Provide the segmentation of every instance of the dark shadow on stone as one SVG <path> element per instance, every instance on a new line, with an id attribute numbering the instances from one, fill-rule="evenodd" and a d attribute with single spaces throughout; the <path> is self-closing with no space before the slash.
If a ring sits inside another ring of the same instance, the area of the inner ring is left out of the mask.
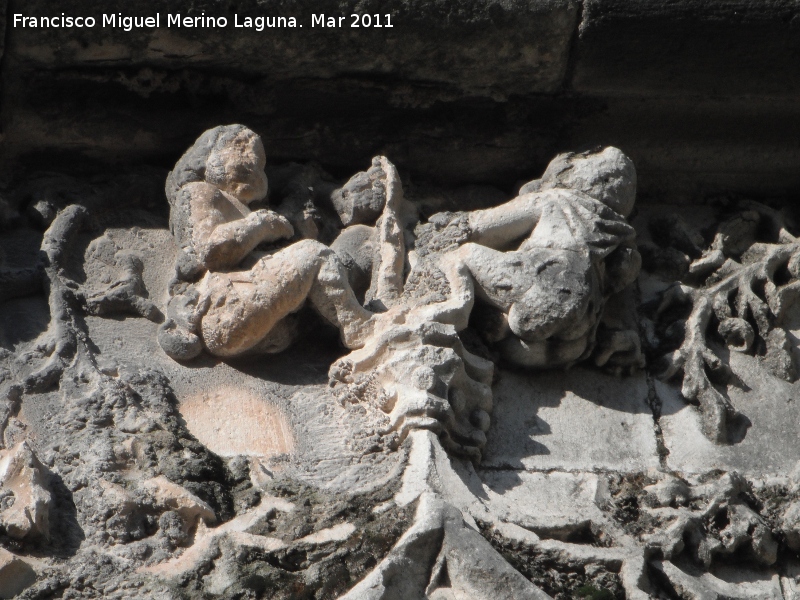
<path id="1" fill-rule="evenodd" d="M 50 483 L 50 489 L 53 499 L 53 503 L 49 518 L 50 526 L 50 541 L 41 547 L 41 551 L 48 556 L 62 558 L 68 558 L 74 556 L 78 551 L 82 543 L 85 539 L 85 535 L 77 519 L 77 510 L 71 493 L 58 474 L 51 474 Z"/>
<path id="2" fill-rule="evenodd" d="M 0 304 L 0 346 L 10 350 L 23 344 L 34 340 L 41 334 L 46 331 L 50 320 L 50 314 L 47 299 L 43 294 L 13 299 Z"/>
<path id="3" fill-rule="evenodd" d="M 577 367 L 569 372 L 569 376 L 557 371 L 503 370 L 500 378 L 494 387 L 495 401 L 491 427 L 487 433 L 488 443 L 484 455 L 486 468 L 501 470 L 527 470 L 525 460 L 530 457 L 551 455 L 553 450 L 549 441 L 554 434 L 554 426 L 543 418 L 541 409 L 559 409 L 568 393 L 573 393 L 583 401 L 605 408 L 605 414 L 613 422 L 615 412 L 652 417 L 653 412 L 649 403 L 647 387 L 640 379 L 630 379 L 631 385 L 626 385 L 625 381 L 590 368 Z M 581 420 L 580 412 L 574 410 L 575 427 L 592 426 Z M 571 426 L 567 423 L 560 423 L 559 430 Z M 511 379 L 507 384 L 503 383 L 504 375 Z M 576 452 L 591 452 L 588 448 Z"/>
<path id="4" fill-rule="evenodd" d="M 483 487 L 484 483 L 480 475 L 476 470 L 472 462 L 454 457 L 450 457 L 452 467 L 464 484 L 474 496 L 482 500 L 488 501 L 490 497 L 486 493 Z M 515 486 L 522 482 L 515 471 L 510 471 L 517 480 Z"/>
<path id="5" fill-rule="evenodd" d="M 523 484 L 522 479 L 519 474 L 522 469 L 508 469 L 500 467 L 490 469 L 494 473 L 499 473 L 503 475 L 502 480 L 498 477 L 494 477 L 490 479 L 490 483 L 486 481 L 486 478 L 482 477 L 482 482 L 494 492 L 502 496 L 507 492 Z M 480 498 L 488 500 L 488 495 L 481 490 Z M 470 491 L 475 493 L 474 486 L 469 486 Z"/>
<path id="6" fill-rule="evenodd" d="M 750 419 L 745 415 L 738 412 L 732 420 L 728 424 L 728 438 L 727 440 L 729 444 L 738 444 L 744 440 L 752 423 Z"/>

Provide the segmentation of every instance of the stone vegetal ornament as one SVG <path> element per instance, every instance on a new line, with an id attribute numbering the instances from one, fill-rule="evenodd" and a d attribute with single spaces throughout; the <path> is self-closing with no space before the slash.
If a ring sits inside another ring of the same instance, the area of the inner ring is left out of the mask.
<path id="1" fill-rule="evenodd" d="M 259 137 L 240 125 L 207 131 L 183 156 L 167 179 L 171 229 L 180 249 L 165 323 L 159 329 L 159 342 L 170 357 L 187 360 L 205 350 L 219 357 L 284 350 L 292 340 L 291 316 L 307 302 L 340 332 L 343 345 L 353 351 L 330 367 L 331 384 L 345 401 L 370 403 L 389 415 L 388 427 L 403 440 L 413 428 L 437 431 L 448 449 L 480 460 L 492 409 L 492 362 L 469 351 L 458 334 L 467 328 L 475 301 L 482 302 L 487 316 L 482 338 L 509 362 L 528 368 L 563 368 L 593 357 L 598 365 L 631 368 L 643 365 L 636 333 L 603 326 L 605 301 L 635 280 L 641 264 L 633 229 L 625 220 L 634 207 L 636 179 L 633 163 L 617 149 L 557 157 L 540 180 L 526 184 L 518 197 L 496 208 L 455 214 L 436 214 L 406 242 L 403 224 L 413 218 L 413 207 L 407 205 L 397 170 L 385 157 L 376 158 L 370 171 L 358 174 L 331 198 L 345 225 L 378 217 L 372 228 L 360 223 L 344 229 L 330 248 L 314 240 L 299 240 L 265 253 L 253 252 L 258 245 L 293 237 L 293 226 L 279 214 L 266 208 L 251 212 L 247 205 L 266 197 L 265 154 Z M 369 281 L 363 308 L 350 284 L 361 275 Z"/>
<path id="2" fill-rule="evenodd" d="M 402 182 L 395 166 L 383 155 L 344 183 L 313 165 L 268 165 L 260 138 L 241 124 L 207 130 L 182 156 L 166 179 L 170 232 L 158 214 L 164 173 L 137 173 L 130 182 L 39 177 L 0 201 L 0 229 L 22 242 L 0 243 L 9 252 L 0 279 L 0 597 L 184 598 L 510 599 L 800 598 L 800 470 L 783 465 L 790 450 L 768 448 L 768 468 L 757 462 L 764 420 L 747 432 L 733 372 L 739 358 L 790 381 L 796 376 L 792 355 L 800 274 L 798 246 L 781 213 L 755 203 L 706 210 L 710 227 L 699 231 L 668 208 L 640 205 L 635 216 L 636 172 L 630 159 L 615 147 L 561 155 L 511 199 L 496 190 L 466 211 Z M 700 405 L 700 430 L 694 409 L 670 401 L 675 390 L 645 374 L 642 343 L 654 369 L 683 380 L 683 397 Z M 26 261 L 14 253 L 27 243 L 31 250 Z"/>
<path id="3" fill-rule="evenodd" d="M 787 316 L 800 297 L 800 241 L 788 231 L 785 218 L 782 214 L 761 204 L 750 202 L 745 204 L 717 227 L 710 245 L 704 248 L 702 236 L 679 218 L 659 219 L 650 224 L 657 242 L 645 250 L 662 269 L 667 265 L 679 281 L 665 291 L 655 314 L 655 320 L 663 333 L 663 346 L 678 346 L 660 360 L 661 378 L 669 379 L 682 374 L 682 393 L 685 398 L 700 405 L 704 435 L 718 443 L 728 443 L 748 419 L 735 411 L 721 386 L 738 383 L 719 348 L 726 346 L 729 351 L 759 356 L 768 370 L 781 379 L 795 382 L 797 375 L 787 331 Z"/>

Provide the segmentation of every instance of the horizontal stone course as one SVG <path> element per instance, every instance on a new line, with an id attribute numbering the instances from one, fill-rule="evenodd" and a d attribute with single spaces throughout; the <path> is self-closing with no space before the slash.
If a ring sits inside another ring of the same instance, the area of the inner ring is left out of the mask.
<path id="1" fill-rule="evenodd" d="M 579 38 L 576 45 L 574 76 L 570 84 L 576 92 L 594 94 L 666 95 L 677 96 L 688 94 L 714 96 L 796 96 L 800 91 L 800 14 L 795 0 L 750 1 L 656 0 L 585 0 Z"/>
<path id="2" fill-rule="evenodd" d="M 447 184 L 494 183 L 511 193 L 516 182 L 538 176 L 553 153 L 598 144 L 615 144 L 631 156 L 637 166 L 642 199 L 670 195 L 670 202 L 727 192 L 765 198 L 800 192 L 796 142 L 800 121 L 795 99 L 800 91 L 800 5 L 794 0 L 763 2 L 728 1 L 518 0 L 319 2 L 295 0 L 263 5 L 251 0 L 229 5 L 216 0 L 177 3 L 150 0 L 136 4 L 136 15 L 172 14 L 228 16 L 227 29 L 186 28 L 123 30 L 119 28 L 55 29 L 5 28 L 0 107 L 4 134 L 3 156 L 15 159 L 47 154 L 53 168 L 73 169 L 75 164 L 155 162 L 168 167 L 203 129 L 225 122 L 244 122 L 264 137 L 270 162 L 315 160 L 334 172 L 362 169 L 375 154 L 386 154 L 411 177 Z M 394 28 L 311 28 L 311 14 L 347 15 L 353 12 L 391 14 Z M 233 16 L 296 16 L 304 28 L 252 30 L 233 28 Z M 125 3 L 70 0 L 59 4 L 58 14 L 132 14 Z M 16 13 L 41 16 L 57 14 L 46 0 L 9 3 L 0 20 Z"/>

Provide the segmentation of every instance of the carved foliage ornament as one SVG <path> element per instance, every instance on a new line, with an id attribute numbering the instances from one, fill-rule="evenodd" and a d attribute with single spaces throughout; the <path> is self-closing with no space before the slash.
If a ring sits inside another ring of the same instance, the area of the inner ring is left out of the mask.
<path id="1" fill-rule="evenodd" d="M 375 158 L 371 168 L 328 196 L 345 226 L 330 246 L 304 236 L 283 216 L 268 208 L 250 209 L 249 204 L 262 202 L 268 193 L 263 145 L 255 133 L 236 124 L 206 131 L 178 162 L 167 181 L 171 229 L 180 249 L 165 323 L 160 328 L 159 343 L 175 359 L 191 359 L 204 349 L 219 357 L 282 350 L 292 342 L 291 316 L 307 303 L 340 331 L 342 343 L 352 352 L 330 367 L 331 385 L 350 401 L 371 402 L 389 415 L 390 428 L 403 439 L 410 429 L 437 430 L 448 448 L 479 460 L 492 408 L 492 362 L 466 347 L 463 337 L 476 302 L 484 315 L 478 327 L 485 344 L 510 363 L 533 368 L 566 367 L 589 358 L 604 366 L 628 369 L 643 365 L 636 332 L 607 326 L 602 317 L 607 300 L 627 287 L 637 277 L 641 262 L 633 228 L 625 221 L 635 205 L 636 174 L 631 161 L 616 148 L 558 156 L 541 178 L 524 186 L 519 196 L 501 206 L 467 213 L 441 213 L 420 224 L 414 206 L 405 200 L 397 169 L 384 157 Z M 360 279 L 367 283 L 365 290 L 353 286 Z M 267 252 L 256 249 L 273 243 Z"/>

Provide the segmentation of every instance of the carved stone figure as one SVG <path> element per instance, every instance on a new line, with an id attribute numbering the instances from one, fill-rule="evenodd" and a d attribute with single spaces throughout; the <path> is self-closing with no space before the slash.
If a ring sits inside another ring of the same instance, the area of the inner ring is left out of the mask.
<path id="1" fill-rule="evenodd" d="M 542 178 L 523 186 L 518 197 L 497 207 L 459 215 L 445 226 L 462 228 L 466 243 L 441 258 L 454 295 L 460 295 L 467 310 L 459 315 L 460 329 L 465 327 L 474 296 L 497 311 L 483 331 L 486 340 L 497 345 L 503 358 L 520 366 L 543 368 L 568 366 L 589 357 L 597 346 L 597 334 L 606 300 L 633 282 L 638 274 L 641 260 L 635 245 L 635 231 L 625 220 L 633 208 L 636 190 L 636 174 L 632 162 L 616 148 L 606 148 L 601 151 L 561 155 L 550 164 Z M 637 336 L 627 332 L 615 332 L 599 363 L 605 364 L 616 351 L 633 351 L 632 365 L 642 366 Z M 450 215 L 434 215 L 431 220 L 435 223 L 449 219 Z"/>
<path id="2" fill-rule="evenodd" d="M 796 442 L 796 374 L 800 261 L 795 228 L 782 212 L 754 202 L 710 202 L 689 208 L 643 202 L 633 211 L 637 175 L 630 160 L 615 147 L 559 156 L 513 198 L 497 188 L 469 191 L 403 184 L 397 168 L 383 155 L 344 183 L 313 164 L 268 165 L 258 135 L 241 125 L 207 131 L 180 160 L 167 180 L 171 233 L 154 206 L 163 205 L 163 172 L 93 180 L 38 176 L 0 200 L 0 247 L 5 255 L 0 274 L 0 597 L 217 598 L 487 599 L 656 598 L 800 598 L 800 454 Z M 317 323 L 303 305 L 320 313 L 342 337 L 344 350 L 327 335 L 298 335 Z M 662 355 L 681 386 L 656 381 Z M 253 360 L 185 360 L 202 352 L 225 358 L 252 354 Z M 117 200 L 130 187 L 141 200 Z M 644 372 L 641 343 L 654 373 Z"/>
<path id="3" fill-rule="evenodd" d="M 362 345 L 363 330 L 371 315 L 357 301 L 348 283 L 344 269 L 332 249 L 312 240 L 298 241 L 281 250 L 253 255 L 257 245 L 291 237 L 294 230 L 288 221 L 273 211 L 263 209 L 251 212 L 246 205 L 267 195 L 264 148 L 257 135 L 243 126 L 234 125 L 215 128 L 202 135 L 180 160 L 168 177 L 166 189 L 171 206 L 170 227 L 180 248 L 166 321 L 159 333 L 159 343 L 171 357 L 183 359 L 194 358 L 204 347 L 216 356 L 233 356 L 252 351 L 276 352 L 285 348 L 292 340 L 291 322 L 284 319 L 309 300 L 318 311 L 341 331 L 343 344 L 353 348 Z"/>
<path id="4" fill-rule="evenodd" d="M 639 271 L 640 257 L 634 245 L 635 233 L 625 220 L 635 200 L 635 171 L 629 159 L 614 147 L 581 155 L 564 155 L 553 161 L 541 181 L 527 185 L 528 192 L 496 208 L 468 213 L 433 215 L 432 226 L 423 226 L 408 255 L 410 274 L 404 279 L 402 267 L 403 238 L 386 224 L 400 222 L 388 201 L 379 225 L 379 239 L 369 238 L 385 258 L 373 271 L 373 284 L 366 295 L 384 306 L 402 307 L 402 318 L 385 319 L 361 349 L 344 358 L 331 369 L 332 381 L 350 384 L 352 397 L 367 397 L 390 414 L 390 425 L 404 438 L 411 429 L 420 428 L 439 431 L 447 448 L 479 460 L 490 422 L 492 363 L 467 350 L 458 335 L 468 326 L 476 299 L 495 313 L 482 312 L 478 325 L 486 341 L 497 345 L 503 358 L 520 366 L 542 368 L 565 367 L 588 358 L 597 349 L 594 362 L 605 366 L 611 359 L 628 368 L 644 365 L 636 331 L 607 329 L 599 345 L 597 335 L 607 298 L 632 283 Z M 418 283 L 437 279 L 437 272 L 445 281 L 436 294 Z M 392 281 L 382 293 L 374 282 Z"/>
<path id="5" fill-rule="evenodd" d="M 437 249 L 425 227 L 409 253 L 403 230 L 405 204 L 401 182 L 394 166 L 383 157 L 375 158 L 372 168 L 331 194 L 331 202 L 347 227 L 330 248 L 307 239 L 278 250 L 256 252 L 258 245 L 292 237 L 290 222 L 271 210 L 250 211 L 246 204 L 266 197 L 265 154 L 258 136 L 240 125 L 207 131 L 180 160 L 167 180 L 171 228 L 180 250 L 165 324 L 160 328 L 159 343 L 172 358 L 194 358 L 203 347 L 216 356 L 234 356 L 253 351 L 280 352 L 293 340 L 290 316 L 307 301 L 341 332 L 343 344 L 354 351 L 331 367 L 331 381 L 349 384 L 351 398 L 368 399 L 390 416 L 390 426 L 403 438 L 414 428 L 432 429 L 443 434 L 448 448 L 479 460 L 490 420 L 492 364 L 467 350 L 458 335 L 467 327 L 476 297 L 485 310 L 479 325 L 486 341 L 496 346 L 505 360 L 529 368 L 567 367 L 590 357 L 598 347 L 598 335 L 607 298 L 629 285 L 639 273 L 640 257 L 634 246 L 635 232 L 626 221 L 635 201 L 636 175 L 631 161 L 615 148 L 557 157 L 540 180 L 526 184 L 518 197 L 498 207 L 454 215 L 441 213 L 430 218 L 436 236 L 455 243 Z M 642 365 L 637 336 L 633 331 L 604 330 L 596 362 L 605 365 L 613 357 L 628 368 Z M 439 295 L 420 294 L 411 282 L 428 279 L 441 272 L 445 284 Z M 351 282 L 359 287 L 370 281 L 363 298 L 372 310 L 389 312 L 379 316 L 358 304 Z M 374 227 L 364 224 L 380 213 Z"/>

